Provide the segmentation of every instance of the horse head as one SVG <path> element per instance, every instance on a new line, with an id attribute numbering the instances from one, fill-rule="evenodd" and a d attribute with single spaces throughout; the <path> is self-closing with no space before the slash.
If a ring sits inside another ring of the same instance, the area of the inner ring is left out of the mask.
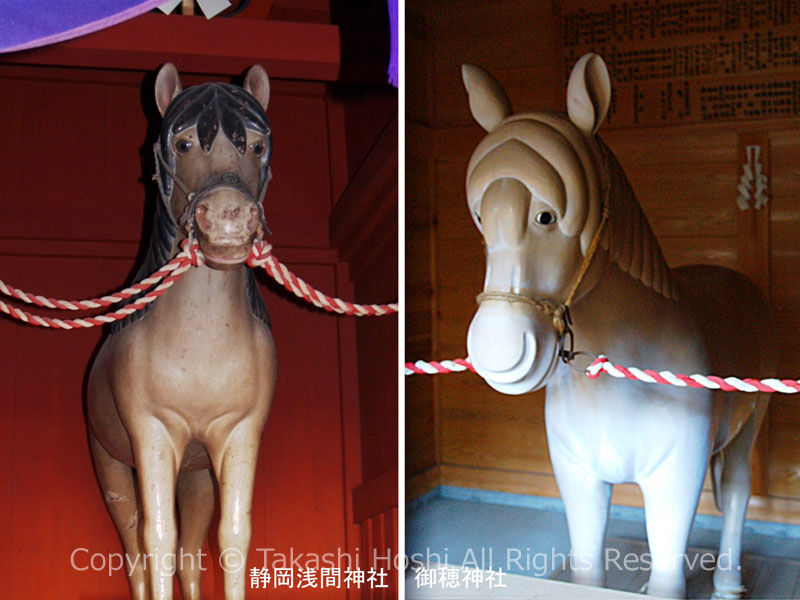
<path id="1" fill-rule="evenodd" d="M 265 112 L 269 100 L 270 86 L 266 72 L 259 64 L 248 70 L 243 88 L 225 83 L 208 83 L 183 90 L 177 70 L 170 62 L 158 72 L 155 88 L 156 103 L 163 118 L 160 139 L 155 145 L 157 173 L 161 195 L 177 233 L 197 238 L 209 266 L 217 268 L 232 268 L 243 263 L 250 253 L 253 242 L 267 230 L 263 207 L 263 199 L 270 176 L 271 132 Z"/>
<path id="2" fill-rule="evenodd" d="M 573 69 L 567 91 L 568 115 L 541 112 L 512 114 L 510 104 L 500 84 L 481 68 L 464 64 L 462 73 L 473 117 L 489 133 L 474 150 L 467 171 L 467 199 L 474 221 L 484 238 L 486 250 L 486 274 L 483 293 L 478 296 L 479 307 L 469 327 L 467 343 L 469 355 L 477 372 L 494 388 L 505 393 L 520 394 L 545 386 L 556 368 L 568 319 L 568 307 L 590 291 L 609 262 L 609 227 L 605 227 L 610 183 L 607 154 L 595 135 L 606 114 L 610 101 L 610 78 L 601 57 L 591 54 L 584 56 Z"/>

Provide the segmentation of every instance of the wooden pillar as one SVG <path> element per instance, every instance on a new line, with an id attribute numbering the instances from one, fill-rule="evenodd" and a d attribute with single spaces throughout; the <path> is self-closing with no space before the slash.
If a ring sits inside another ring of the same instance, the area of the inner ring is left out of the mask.
<path id="1" fill-rule="evenodd" d="M 737 181 L 739 186 L 737 200 L 740 210 L 738 214 L 737 230 L 739 264 L 744 273 L 756 284 L 764 298 L 770 303 L 771 298 L 770 289 L 770 145 L 767 132 L 741 132 L 738 137 L 738 159 L 739 171 Z M 768 464 L 770 440 L 769 436 L 770 414 L 768 410 L 754 447 L 751 459 L 751 483 L 753 495 L 768 496 Z"/>

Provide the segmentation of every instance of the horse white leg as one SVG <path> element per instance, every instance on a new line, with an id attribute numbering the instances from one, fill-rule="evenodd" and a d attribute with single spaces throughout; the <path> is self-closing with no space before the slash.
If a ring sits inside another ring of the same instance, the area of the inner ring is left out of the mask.
<path id="1" fill-rule="evenodd" d="M 583 467 L 556 453 L 551 455 L 553 467 L 561 496 L 564 502 L 568 525 L 571 549 L 571 578 L 573 582 L 586 585 L 603 587 L 605 580 L 605 571 L 602 553 L 611 494 L 611 485 L 599 479 Z"/>
<path id="2" fill-rule="evenodd" d="M 647 535 L 652 564 L 647 591 L 649 595 L 667 598 L 684 598 L 686 593 L 685 565 L 687 544 L 703 483 L 707 454 L 698 452 L 673 456 L 668 465 L 662 465 L 649 476 L 639 482 L 644 498 Z"/>
<path id="3" fill-rule="evenodd" d="M 719 482 L 717 503 L 723 514 L 723 523 L 718 560 L 714 575 L 714 598 L 723 599 L 739 598 L 743 590 L 741 579 L 741 558 L 742 536 L 747 507 L 750 495 L 750 455 L 767 406 L 766 402 L 761 402 L 742 429 L 714 461 L 721 461 L 721 474 Z"/>
<path id="4" fill-rule="evenodd" d="M 137 431 L 131 436 L 136 463 L 143 514 L 143 542 L 147 561 L 146 568 L 150 576 L 151 596 L 152 600 L 173 600 L 173 577 L 176 567 L 177 527 L 175 515 L 175 489 L 177 472 L 185 445 L 176 444 L 168 434 L 162 423 L 154 419 L 142 419 Z"/>
<path id="5" fill-rule="evenodd" d="M 246 585 L 246 563 L 251 537 L 251 511 L 253 488 L 262 426 L 253 419 L 238 424 L 227 436 L 222 447 L 208 446 L 219 485 L 220 501 L 220 519 L 218 533 L 221 564 L 225 572 L 224 577 L 225 600 L 244 600 Z"/>

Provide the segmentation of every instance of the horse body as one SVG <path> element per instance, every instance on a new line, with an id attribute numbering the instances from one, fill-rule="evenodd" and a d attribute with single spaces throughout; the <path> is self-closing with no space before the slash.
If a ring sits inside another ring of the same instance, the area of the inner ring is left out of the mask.
<path id="1" fill-rule="evenodd" d="M 186 235 L 197 236 L 207 264 L 188 271 L 145 314 L 133 314 L 106 338 L 92 366 L 87 387 L 87 411 L 90 445 L 100 488 L 125 549 L 132 597 L 136 600 L 171 600 L 173 572 L 178 571 L 184 599 L 199 600 L 203 545 L 214 511 L 216 477 L 220 501 L 219 542 L 226 600 L 242 600 L 245 595 L 245 565 L 250 543 L 250 513 L 258 449 L 274 391 L 277 362 L 267 314 L 250 272 L 243 264 L 264 227 L 262 199 L 269 176 L 270 131 L 264 113 L 269 97 L 269 82 L 261 66 L 250 69 L 243 89 L 225 84 L 207 84 L 183 91 L 174 66 L 166 64 L 156 79 L 156 100 L 165 121 L 156 154 L 162 202 L 157 207 L 154 237 L 139 276 L 145 276 L 176 253 Z"/>
<path id="2" fill-rule="evenodd" d="M 220 427 L 252 417 L 264 418 L 269 398 L 263 392 L 272 386 L 275 359 L 272 339 L 266 326 L 252 316 L 244 291 L 244 270 L 218 271 L 206 268 L 188 271 L 156 304 L 146 319 L 107 340 L 97 357 L 90 377 L 88 415 L 93 432 L 113 457 L 133 467 L 135 463 L 129 433 L 132 422 L 147 414 L 156 418 L 170 431 L 172 438 L 196 441 L 183 456 L 182 469 L 212 468 L 205 445 L 219 446 L 226 440 L 214 438 Z"/>
<path id="3" fill-rule="evenodd" d="M 587 55 L 574 67 L 568 90 L 569 118 L 551 113 L 513 114 L 500 85 L 481 69 L 465 65 L 463 73 L 473 115 L 489 133 L 475 150 L 468 169 L 467 196 L 473 216 L 487 243 L 486 281 L 467 339 L 469 354 L 478 373 L 500 392 L 519 394 L 546 386 L 545 421 L 553 469 L 566 508 L 573 559 L 573 580 L 597 586 L 604 584 L 604 538 L 612 484 L 634 482 L 642 489 L 652 565 L 648 593 L 677 598 L 685 595 L 684 556 L 708 461 L 711 457 L 716 502 L 724 515 L 720 554 L 726 556 L 714 573 L 715 593 L 720 597 L 737 597 L 741 590 L 740 563 L 742 529 L 750 491 L 749 455 L 768 402 L 768 395 L 714 392 L 604 378 L 592 380 L 559 361 L 565 307 L 569 307 L 577 348 L 593 354 L 606 354 L 619 363 L 675 372 L 764 375 L 775 366 L 768 320 L 756 288 L 740 274 L 716 266 L 669 270 L 619 163 L 595 135 L 610 102 L 610 83 L 604 63 L 595 55 Z"/>

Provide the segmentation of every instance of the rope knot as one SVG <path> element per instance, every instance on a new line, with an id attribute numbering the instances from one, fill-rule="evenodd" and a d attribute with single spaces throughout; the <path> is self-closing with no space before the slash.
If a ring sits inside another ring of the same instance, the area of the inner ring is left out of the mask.
<path id="1" fill-rule="evenodd" d="M 541 301 L 549 305 L 542 310 L 546 314 L 550 314 L 554 328 L 555 328 L 559 336 L 563 335 L 567 327 L 565 314 L 567 309 L 567 305 L 561 304 L 555 305 L 546 301 Z"/>
<path id="2" fill-rule="evenodd" d="M 205 262 L 199 244 L 192 237 L 188 237 L 182 242 L 181 247 L 191 265 L 196 267 L 201 265 Z"/>
<path id="3" fill-rule="evenodd" d="M 258 240 L 254 242 L 250 255 L 246 261 L 248 266 L 253 267 L 264 267 L 272 252 L 272 245 L 262 240 Z"/>
<path id="4" fill-rule="evenodd" d="M 591 379 L 597 379 L 603 370 L 603 365 L 608 362 L 608 357 L 601 355 L 589 365 L 586 370 L 587 377 Z"/>

